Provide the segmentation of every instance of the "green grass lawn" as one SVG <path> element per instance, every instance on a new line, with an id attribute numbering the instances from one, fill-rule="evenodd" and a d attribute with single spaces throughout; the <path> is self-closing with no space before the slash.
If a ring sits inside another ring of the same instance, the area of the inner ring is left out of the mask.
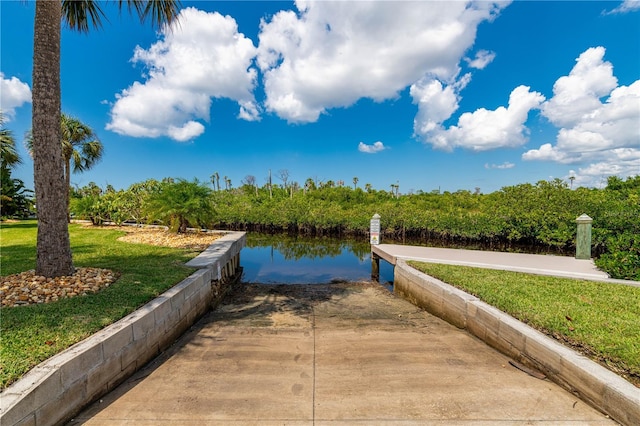
<path id="1" fill-rule="evenodd" d="M 121 242 L 116 239 L 125 233 L 117 230 L 84 228 L 76 224 L 71 224 L 69 230 L 75 266 L 107 268 L 120 274 L 119 279 L 113 284 L 97 293 L 58 301 L 53 303 L 6 308 L 0 308 L 0 388 L 4 388 L 42 361 L 89 336 L 98 330 L 120 319 L 190 275 L 194 270 L 183 265 L 198 253 L 185 250 Z M 5 276 L 35 268 L 35 249 L 37 225 L 34 220 L 0 224 L 1 275 Z"/>
<path id="2" fill-rule="evenodd" d="M 184 266 L 185 262 L 195 256 L 197 252 L 116 241 L 123 231 L 83 227 L 74 224 L 69 227 L 75 265 L 110 269 L 120 274 L 119 279 L 109 287 L 97 293 L 58 301 L 53 303 L 0 309 L 0 388 L 4 388 L 39 363 L 123 317 L 191 274 L 194 270 Z M 600 283 L 463 267 L 412 262 L 412 266 L 477 296 L 488 303 L 588 354 L 640 386 L 640 288 Z M 36 221 L 0 223 L 0 275 L 8 275 L 33 269 L 35 264 Z"/>
<path id="3" fill-rule="evenodd" d="M 411 266 L 477 297 L 487 303 L 578 350 L 623 376 L 640 387 L 640 288 L 630 286 L 485 269 L 414 262 L 408 262 Z"/>

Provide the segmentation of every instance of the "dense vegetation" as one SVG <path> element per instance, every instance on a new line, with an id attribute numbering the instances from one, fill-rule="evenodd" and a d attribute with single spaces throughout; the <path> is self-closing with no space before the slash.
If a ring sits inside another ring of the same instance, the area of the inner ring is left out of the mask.
<path id="1" fill-rule="evenodd" d="M 457 244 L 481 244 L 485 247 L 498 250 L 524 249 L 528 251 L 571 254 L 575 251 L 576 218 L 584 213 L 593 218 L 592 245 L 597 264 L 615 278 L 640 279 L 640 175 L 623 180 L 612 176 L 604 189 L 577 188 L 573 190 L 560 179 L 505 187 L 490 194 L 473 193 L 469 191 L 399 194 L 396 187 L 388 191 L 357 187 L 356 177 L 352 187 L 330 182 L 317 185 L 309 178 L 303 187 L 289 183 L 259 187 L 251 179 L 239 188 L 232 188 L 228 179 L 224 189 L 214 186 L 213 191 L 204 183 L 179 179 L 151 180 L 135 184 L 126 190 L 102 189 L 92 184 L 74 191 L 71 210 L 75 217 L 89 219 L 96 223 L 134 221 L 140 223 L 155 221 L 183 229 L 185 224 L 196 227 L 275 232 L 292 232 L 309 235 L 366 235 L 371 217 L 376 213 L 381 214 L 383 237 L 387 239 L 412 239 L 427 243 L 435 241 Z"/>

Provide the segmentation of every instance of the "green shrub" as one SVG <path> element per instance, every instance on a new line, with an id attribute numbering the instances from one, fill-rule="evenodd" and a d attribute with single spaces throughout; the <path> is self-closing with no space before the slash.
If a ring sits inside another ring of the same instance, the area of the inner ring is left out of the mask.
<path id="1" fill-rule="evenodd" d="M 188 226 L 208 227 L 213 217 L 213 206 L 211 196 L 211 189 L 201 183 L 196 179 L 192 182 L 182 179 L 164 181 L 158 191 L 150 196 L 145 209 L 148 215 L 148 221 L 159 221 L 168 226 L 170 231 L 179 233 L 186 232 Z"/>

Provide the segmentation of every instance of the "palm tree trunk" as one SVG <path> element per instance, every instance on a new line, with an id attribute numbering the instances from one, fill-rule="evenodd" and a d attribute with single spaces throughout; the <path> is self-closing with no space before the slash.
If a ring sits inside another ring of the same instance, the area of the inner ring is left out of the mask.
<path id="1" fill-rule="evenodd" d="M 71 223 L 70 214 L 70 195 L 71 191 L 70 182 L 70 174 L 71 172 L 70 159 L 66 159 L 65 162 L 64 175 L 65 173 L 65 184 L 66 192 L 65 190 L 66 198 L 66 211 L 67 223 Z"/>
<path id="2" fill-rule="evenodd" d="M 32 89 L 32 122 L 34 165 L 34 178 L 38 217 L 36 273 L 48 277 L 71 275 L 74 271 L 72 260 L 68 230 L 64 172 L 61 148 L 60 105 L 61 105 L 60 80 L 61 0 L 54 1 L 37 1 L 35 14 Z"/>

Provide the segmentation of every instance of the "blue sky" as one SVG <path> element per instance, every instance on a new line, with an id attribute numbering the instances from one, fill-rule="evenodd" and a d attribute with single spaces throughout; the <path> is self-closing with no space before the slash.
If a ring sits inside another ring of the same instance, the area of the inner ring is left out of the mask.
<path id="1" fill-rule="evenodd" d="M 554 1 L 480 2 L 364 2 L 184 1 L 178 27 L 168 30 L 143 25 L 110 3 L 104 5 L 108 18 L 101 29 L 82 34 L 62 29 L 62 110 L 94 128 L 106 149 L 102 161 L 85 173 L 72 175 L 72 183 L 81 187 L 92 181 L 105 188 L 108 183 L 119 189 L 150 178 L 177 177 L 207 181 L 214 172 L 230 178 L 234 188 L 249 174 L 262 186 L 271 170 L 275 178 L 280 170 L 288 170 L 289 181 L 341 181 L 388 190 L 391 184 L 399 184 L 400 192 L 462 189 L 487 193 L 508 185 L 575 176 L 574 186 L 601 187 L 610 174 L 623 177 L 640 174 L 640 2 Z M 31 121 L 31 81 L 34 2 L 1 1 L 1 107 L 18 142 L 24 163 L 12 173 L 32 188 L 32 163 L 21 143 Z"/>

